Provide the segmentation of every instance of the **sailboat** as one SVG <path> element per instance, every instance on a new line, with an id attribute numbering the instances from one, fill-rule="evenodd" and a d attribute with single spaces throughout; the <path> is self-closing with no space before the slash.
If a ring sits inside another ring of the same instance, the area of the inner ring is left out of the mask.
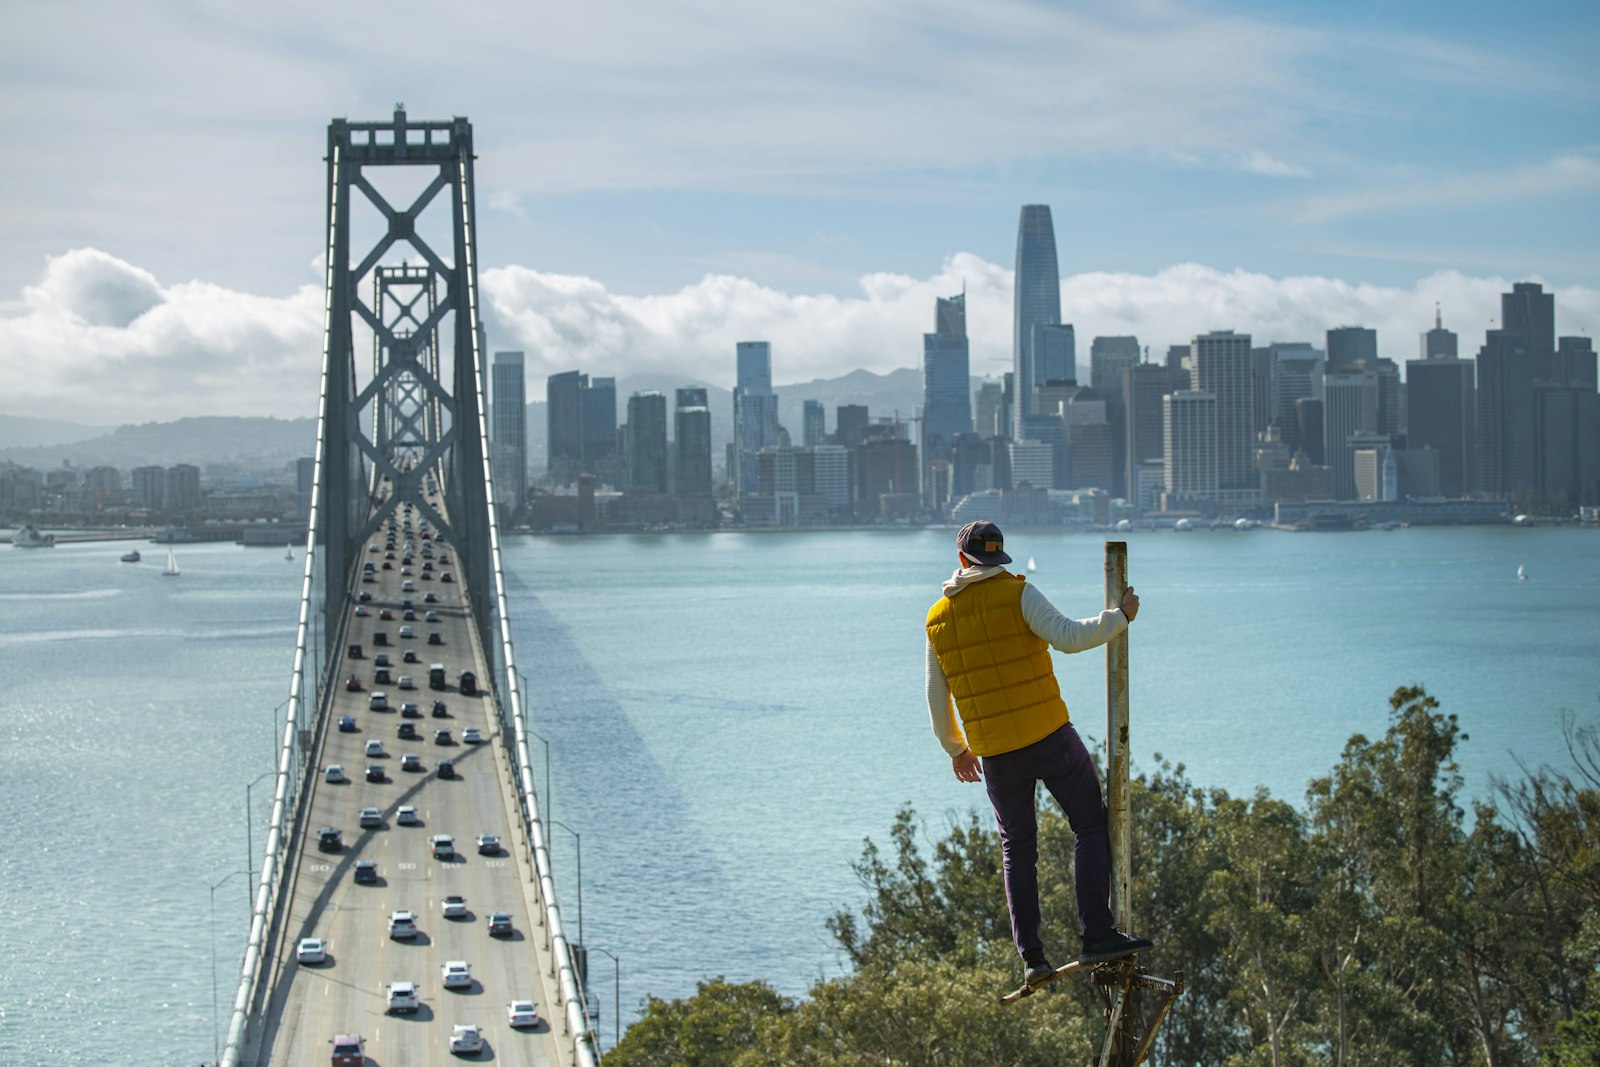
<path id="1" fill-rule="evenodd" d="M 287 560 L 292 560 L 295 558 L 292 549 L 292 542 L 286 546 L 284 557 Z"/>
<path id="2" fill-rule="evenodd" d="M 173 550 L 170 547 L 167 551 L 166 561 L 162 574 L 165 576 L 179 576 L 180 572 L 178 564 Z"/>
<path id="3" fill-rule="evenodd" d="M 1032 573 L 1036 572 L 1037 566 L 1034 557 L 1030 556 L 1027 561 L 1026 568 L 1027 572 Z"/>
<path id="4" fill-rule="evenodd" d="M 1520 563 L 1517 569 L 1517 578 L 1520 580 L 1527 580 L 1527 576 L 1525 566 Z"/>

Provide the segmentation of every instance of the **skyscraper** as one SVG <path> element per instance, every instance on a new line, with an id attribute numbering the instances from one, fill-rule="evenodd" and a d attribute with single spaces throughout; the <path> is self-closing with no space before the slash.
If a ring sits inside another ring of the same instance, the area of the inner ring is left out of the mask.
<path id="1" fill-rule="evenodd" d="M 1514 284 L 1510 293 L 1502 294 L 1502 328 L 1507 332 L 1519 335 L 1528 360 L 1532 378 L 1536 380 L 1548 380 L 1552 377 L 1551 368 L 1557 344 L 1554 322 L 1553 293 L 1546 293 L 1538 283 L 1519 282 Z"/>
<path id="2" fill-rule="evenodd" d="M 1191 506 L 1195 499 L 1214 495 L 1218 487 L 1217 399 L 1209 392 L 1186 390 L 1163 396 L 1164 450 L 1164 488 L 1166 493 L 1178 498 L 1178 507 Z"/>
<path id="3" fill-rule="evenodd" d="M 1124 368 L 1141 363 L 1141 349 L 1136 336 L 1096 336 L 1091 343 L 1090 387 L 1104 394 L 1121 394 Z"/>
<path id="4" fill-rule="evenodd" d="M 1006 416 L 1004 393 L 1002 383 L 992 380 L 986 380 L 980 384 L 975 401 L 975 432 L 981 439 L 987 439 L 996 436 L 1008 436 L 1005 429 L 1009 422 Z"/>
<path id="5" fill-rule="evenodd" d="M 736 349 L 736 385 L 733 393 L 735 470 L 729 473 L 739 494 L 754 493 L 756 486 L 756 455 L 762 447 L 778 444 L 777 398 L 772 388 L 770 342 L 737 342 Z"/>
<path id="6" fill-rule="evenodd" d="M 1477 394 L 1478 486 L 1494 496 L 1508 497 L 1535 485 L 1533 377 L 1530 358 L 1522 334 L 1508 330 L 1489 330 L 1477 359 Z"/>
<path id="7" fill-rule="evenodd" d="M 825 424 L 825 408 L 821 400 L 807 399 L 803 403 L 803 445 L 808 448 L 814 448 L 822 444 L 826 435 Z"/>
<path id="8" fill-rule="evenodd" d="M 1075 382 L 1078 378 L 1075 357 L 1075 327 L 1071 324 L 1035 323 L 1033 333 L 1036 370 L 1040 385 L 1063 382 Z"/>
<path id="9" fill-rule="evenodd" d="M 1164 459 L 1164 426 L 1163 397 L 1178 389 L 1187 389 L 1186 376 L 1161 364 L 1137 363 L 1124 368 L 1122 390 L 1125 428 L 1124 432 L 1125 484 L 1130 500 L 1138 485 L 1138 471 L 1145 462 Z"/>
<path id="10" fill-rule="evenodd" d="M 1228 330 L 1197 336 L 1192 340 L 1191 367 L 1191 389 L 1209 394 L 1214 398 L 1217 424 L 1216 432 L 1217 486 L 1221 489 L 1252 489 L 1260 484 L 1253 463 L 1254 436 L 1251 337 Z"/>
<path id="11" fill-rule="evenodd" d="M 666 397 L 658 391 L 637 392 L 629 397 L 626 435 L 627 445 L 628 485 L 634 489 L 648 489 L 663 493 L 668 489 L 668 459 Z"/>
<path id="12" fill-rule="evenodd" d="M 1420 356 L 1421 360 L 1438 359 L 1458 359 L 1458 339 L 1456 334 L 1442 326 L 1442 315 L 1437 305 L 1434 328 L 1420 335 Z"/>
<path id="13" fill-rule="evenodd" d="M 1045 381 L 1035 359 L 1034 348 L 1035 324 L 1060 324 L 1060 284 L 1053 224 L 1049 205 L 1022 206 L 1019 222 L 1014 283 L 1014 391 L 1015 414 L 1013 425 L 1017 433 L 1022 433 L 1023 417 L 1032 413 L 1033 389 Z"/>
<path id="14" fill-rule="evenodd" d="M 1378 389 L 1375 375 L 1367 373 L 1327 374 L 1324 384 L 1323 424 L 1325 463 L 1332 469 L 1335 499 L 1346 500 L 1355 499 L 1354 466 L 1354 450 L 1349 438 L 1358 434 L 1373 434 L 1377 431 Z"/>
<path id="15" fill-rule="evenodd" d="M 1326 373 L 1341 373 L 1375 363 L 1377 359 L 1377 346 L 1375 330 L 1357 326 L 1347 326 L 1330 329 L 1326 332 Z"/>
<path id="16" fill-rule="evenodd" d="M 925 442 L 938 438 L 947 444 L 952 444 L 958 434 L 972 431 L 972 421 L 968 341 L 966 329 L 965 293 L 936 300 L 935 332 L 924 334 L 923 373 L 924 381 L 923 432 Z"/>
<path id="17" fill-rule="evenodd" d="M 582 411 L 583 391 L 587 383 L 587 376 L 575 370 L 548 376 L 547 381 L 547 477 L 555 485 L 570 485 L 581 471 L 583 456 L 583 422 Z"/>
<path id="18" fill-rule="evenodd" d="M 522 509 L 526 492 L 527 464 L 526 402 L 524 376 L 524 354 L 519 351 L 503 351 L 494 353 L 492 368 L 492 399 L 491 456 L 496 498 L 511 513 Z"/>
<path id="19" fill-rule="evenodd" d="M 1304 398 L 1321 399 L 1324 370 L 1324 354 L 1307 343 L 1274 343 L 1268 347 L 1272 354 L 1271 377 L 1271 408 L 1268 422 L 1276 422 L 1291 451 L 1307 446 L 1301 437 L 1295 411 L 1296 402 Z M 1320 454 L 1321 441 L 1319 436 L 1315 450 Z"/>
<path id="20" fill-rule="evenodd" d="M 1475 367 L 1472 361 L 1432 354 L 1407 363 L 1408 428 L 1407 443 L 1410 449 L 1432 448 L 1438 457 L 1439 490 L 1444 497 L 1457 498 L 1465 495 L 1474 485 L 1474 465 L 1476 457 L 1476 402 Z M 1425 343 L 1424 350 L 1444 351 L 1442 346 L 1430 346 Z"/>
<path id="21" fill-rule="evenodd" d="M 684 387 L 676 390 L 675 419 L 675 464 L 673 492 L 680 497 L 709 497 L 712 493 L 712 457 L 711 418 L 705 388 Z"/>
<path id="22" fill-rule="evenodd" d="M 582 428 L 582 458 L 584 470 L 599 476 L 606 483 L 620 485 L 623 481 L 622 464 L 617 463 L 617 395 L 615 378 L 610 377 L 598 377 L 584 382 L 581 398 Z"/>

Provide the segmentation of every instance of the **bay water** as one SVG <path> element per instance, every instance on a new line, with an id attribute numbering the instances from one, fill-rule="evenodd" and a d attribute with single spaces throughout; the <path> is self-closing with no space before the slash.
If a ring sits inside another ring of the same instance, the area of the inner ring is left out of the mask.
<path id="1" fill-rule="evenodd" d="M 699 978 L 766 979 L 791 996 L 846 967 L 823 925 L 828 914 L 864 902 L 850 867 L 868 836 L 884 843 L 897 807 L 913 804 L 931 842 L 967 810 L 987 808 L 980 786 L 957 783 L 929 728 L 923 697 L 923 617 L 955 563 L 952 530 L 507 537 L 513 631 L 537 730 L 551 753 L 553 848 L 566 922 L 582 925 L 607 1045 L 618 978 L 624 1026 L 647 996 L 687 996 Z M 0 804 L 10 828 L 0 871 L 0 1064 L 201 1062 L 213 1055 L 214 1020 L 224 1026 L 246 923 L 249 852 L 260 847 L 270 778 L 256 787 L 247 831 L 247 787 L 272 767 L 274 710 L 287 695 L 301 566 L 271 551 L 212 544 L 181 547 L 182 577 L 162 578 L 158 561 L 120 565 L 121 543 L 0 551 Z M 1197 785 L 1302 800 L 1307 780 L 1330 771 L 1350 734 L 1381 735 L 1395 686 L 1424 684 L 1470 735 L 1459 754 L 1469 793 L 1487 796 L 1493 776 L 1564 759 L 1562 712 L 1600 722 L 1600 530 L 1477 527 L 1332 534 L 1136 532 L 1128 536 L 1130 578 L 1144 602 L 1130 639 L 1133 769 L 1181 761 Z M 1063 612 L 1084 618 L 1102 605 L 1103 539 L 1095 534 L 1010 530 L 1008 550 L 1039 565 L 1032 579 Z M 1092 740 L 1104 741 L 1104 652 L 1055 657 L 1074 722 Z M 544 743 L 535 741 L 536 778 L 544 782 Z"/>

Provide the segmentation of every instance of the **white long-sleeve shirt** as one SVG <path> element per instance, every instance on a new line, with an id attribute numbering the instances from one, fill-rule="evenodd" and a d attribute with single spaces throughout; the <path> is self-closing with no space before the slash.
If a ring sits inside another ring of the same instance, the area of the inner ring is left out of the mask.
<path id="1" fill-rule="evenodd" d="M 1124 631 L 1129 623 L 1120 609 L 1106 609 L 1095 618 L 1075 620 L 1062 615 L 1034 585 L 1025 582 L 1020 599 L 1020 609 L 1030 630 L 1052 647 L 1064 653 L 1076 653 L 1100 646 Z M 926 698 L 933 731 L 941 746 L 951 758 L 960 755 L 967 747 L 946 677 L 930 641 L 926 647 Z M 1002 566 L 964 568 L 956 571 L 943 587 L 945 597 L 954 597 L 968 586 L 1006 572 Z"/>

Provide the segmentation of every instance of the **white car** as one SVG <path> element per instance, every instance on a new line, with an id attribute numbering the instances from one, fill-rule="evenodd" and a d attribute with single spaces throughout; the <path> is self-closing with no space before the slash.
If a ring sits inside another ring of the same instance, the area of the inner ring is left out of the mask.
<path id="1" fill-rule="evenodd" d="M 380 739 L 371 739 L 366 742 L 365 749 L 365 755 L 370 758 L 373 757 L 382 757 L 386 756 L 382 743 Z"/>
<path id="2" fill-rule="evenodd" d="M 440 621 L 440 615 L 438 611 L 429 609 L 424 613 L 424 621 L 431 623 L 436 623 Z"/>
<path id="3" fill-rule="evenodd" d="M 404 625 L 399 628 L 398 635 L 401 639 L 414 638 L 414 630 L 412 626 L 408 625 Z"/>
<path id="4" fill-rule="evenodd" d="M 414 938 L 418 933 L 414 914 L 409 911 L 396 911 L 391 914 L 388 925 L 389 937 L 393 939 L 405 939 Z"/>
<path id="5" fill-rule="evenodd" d="M 380 809 L 373 807 L 362 808 L 359 814 L 359 825 L 363 828 L 371 828 L 382 827 L 382 815 Z"/>
<path id="6" fill-rule="evenodd" d="M 326 949 L 324 941 L 319 938 L 303 938 L 298 944 L 296 955 L 297 961 L 302 964 L 320 964 L 326 961 Z"/>
<path id="7" fill-rule="evenodd" d="M 325 781 L 329 783 L 342 783 L 347 780 L 341 764 L 329 764 L 325 771 Z"/>
<path id="8" fill-rule="evenodd" d="M 394 981 L 388 986 L 386 1012 L 391 1013 L 415 1013 L 421 1008 L 415 984 L 409 981 Z"/>
<path id="9" fill-rule="evenodd" d="M 465 918 L 468 910 L 465 898 L 460 895 L 447 895 L 442 901 L 442 913 L 445 918 Z"/>
<path id="10" fill-rule="evenodd" d="M 400 825 L 417 825 L 420 821 L 418 817 L 416 807 L 407 805 L 401 806 L 396 810 L 396 822 Z"/>
<path id="11" fill-rule="evenodd" d="M 475 727 L 468 727 L 463 730 L 462 741 L 466 744 L 477 744 L 482 742 L 483 738 L 480 730 Z"/>
<path id="12" fill-rule="evenodd" d="M 508 1005 L 508 1022 L 511 1027 L 533 1027 L 538 1025 L 540 1021 L 536 1003 L 531 1000 L 513 1000 Z"/>
<path id="13" fill-rule="evenodd" d="M 446 962 L 441 969 L 442 983 L 445 989 L 470 988 L 473 983 L 469 965 L 466 961 L 455 960 Z"/>
<path id="14" fill-rule="evenodd" d="M 401 690 L 414 690 L 416 687 L 412 676 L 406 675 L 401 675 L 397 680 L 397 688 Z"/>
<path id="15" fill-rule="evenodd" d="M 454 856 L 453 838 L 448 835 L 434 835 L 430 840 L 431 854 L 436 858 L 444 860 L 451 860 Z"/>
<path id="16" fill-rule="evenodd" d="M 481 1052 L 484 1047 L 484 1042 L 477 1026 L 468 1024 L 455 1024 L 449 1042 L 450 1051 L 454 1054 L 475 1054 Z"/>
<path id="17" fill-rule="evenodd" d="M 389 709 L 386 692 L 380 691 L 374 691 L 369 696 L 369 710 L 380 711 L 385 711 Z"/>

